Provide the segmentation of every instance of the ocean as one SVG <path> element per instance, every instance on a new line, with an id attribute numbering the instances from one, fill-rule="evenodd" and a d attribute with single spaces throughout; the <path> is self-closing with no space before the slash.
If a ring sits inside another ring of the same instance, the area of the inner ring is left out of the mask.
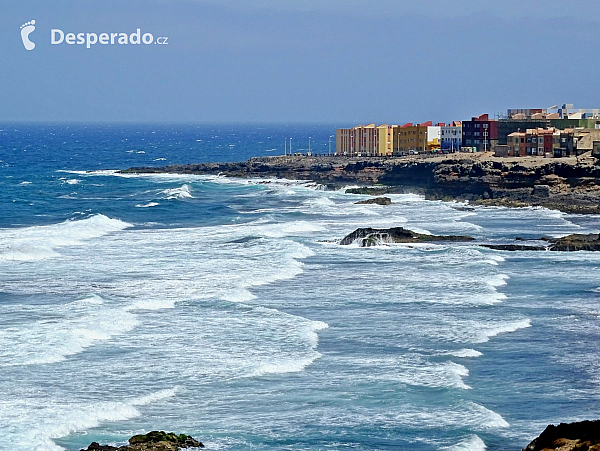
<path id="1" fill-rule="evenodd" d="M 470 235 L 481 241 L 501 243 L 519 236 L 531 238 L 600 231 L 599 217 L 566 214 L 541 208 L 466 207 L 462 204 L 426 200 L 415 194 L 391 195 L 392 206 L 354 204 L 368 197 L 327 190 L 315 183 L 271 179 L 243 180 L 216 176 L 119 174 L 115 170 L 135 166 L 215 161 L 241 161 L 250 157 L 283 154 L 284 138 L 293 137 L 293 151 L 306 151 L 310 135 L 314 153 L 327 153 L 336 125 L 104 125 L 0 124 L 0 449 L 10 451 L 78 450 L 92 443 L 124 444 L 131 435 L 157 429 L 190 434 L 212 450 L 520 450 L 549 423 L 600 418 L 600 252 L 502 252 L 463 243 L 413 245 L 341 246 L 336 243 L 355 228 L 400 226 L 422 233 Z"/>

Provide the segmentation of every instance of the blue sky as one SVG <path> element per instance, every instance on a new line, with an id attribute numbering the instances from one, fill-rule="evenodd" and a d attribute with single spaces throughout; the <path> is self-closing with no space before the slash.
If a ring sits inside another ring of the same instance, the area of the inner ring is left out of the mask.
<path id="1" fill-rule="evenodd" d="M 596 47 L 600 37 L 600 3 L 596 0 L 497 1 L 403 0 L 254 0 L 106 0 L 2 1 L 0 19 L 0 121 L 268 122 L 391 123 L 462 120 L 484 112 L 492 114 L 511 108 L 544 107 L 568 102 L 582 108 L 600 108 L 600 92 L 593 86 L 600 68 Z M 137 28 L 156 36 L 168 36 L 169 45 L 96 45 L 89 49 L 79 45 L 50 45 L 50 31 L 53 27 L 68 32 L 134 32 Z M 37 47 L 31 51 L 24 50 L 19 26 L 35 18 L 37 27 L 30 37 Z"/>

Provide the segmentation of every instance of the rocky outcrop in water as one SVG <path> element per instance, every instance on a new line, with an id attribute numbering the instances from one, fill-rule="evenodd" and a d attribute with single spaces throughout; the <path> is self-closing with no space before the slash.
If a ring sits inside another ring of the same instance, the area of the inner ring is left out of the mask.
<path id="1" fill-rule="evenodd" d="M 517 244 L 497 244 L 499 245 L 491 244 L 480 244 L 481 247 L 483 247 L 495 250 L 512 251 L 543 251 L 548 249 L 544 246 L 537 246 Z"/>
<path id="2" fill-rule="evenodd" d="M 556 238 L 552 238 L 548 240 L 551 244 L 548 250 L 557 251 L 600 251 L 600 234 L 573 234 L 564 237 Z"/>
<path id="3" fill-rule="evenodd" d="M 481 244 L 480 246 L 496 250 L 515 251 L 542 251 L 542 250 L 567 252 L 576 251 L 600 251 L 600 234 L 573 234 L 562 237 L 552 238 L 541 237 L 539 240 L 530 240 L 533 241 L 544 241 L 549 243 L 546 245 L 509 244 Z M 515 241 L 528 241 L 518 237 Z"/>
<path id="4" fill-rule="evenodd" d="M 571 423 L 562 423 L 557 426 L 549 425 L 542 433 L 539 437 L 534 440 L 526 447 L 521 451 L 550 451 L 554 450 L 559 451 L 600 451 L 600 420 L 594 421 L 586 421 Z"/>
<path id="5" fill-rule="evenodd" d="M 379 195 L 389 192 L 400 193 L 409 192 L 422 194 L 431 199 L 454 200 L 463 200 L 484 205 L 519 207 L 534 205 L 575 213 L 591 213 L 600 214 L 600 166 L 592 157 L 580 157 L 579 161 L 572 159 L 551 159 L 524 157 L 511 159 L 494 157 L 488 154 L 454 154 L 427 158 L 421 156 L 393 158 L 372 158 L 286 156 L 253 158 L 245 162 L 229 163 L 212 163 L 131 168 L 122 172 L 148 173 L 219 174 L 236 177 L 276 177 L 299 180 L 312 180 L 324 185 L 338 187 L 346 184 L 381 185 L 374 188 L 351 188 L 347 192 Z"/>
<path id="6" fill-rule="evenodd" d="M 445 241 L 461 242 L 474 240 L 474 238 L 467 236 L 445 236 L 421 234 L 401 227 L 395 227 L 386 229 L 360 228 L 349 234 L 340 241 L 340 245 L 349 245 L 356 242 L 362 247 L 368 247 L 383 243 L 421 243 Z"/>
<path id="7" fill-rule="evenodd" d="M 181 449 L 198 448 L 204 448 L 204 445 L 190 436 L 183 434 L 178 435 L 172 432 L 168 433 L 161 431 L 152 431 L 147 434 L 135 435 L 129 439 L 129 444 L 120 447 L 116 447 L 107 445 L 100 445 L 96 442 L 91 443 L 89 447 L 79 451 L 177 451 Z"/>
<path id="8" fill-rule="evenodd" d="M 354 203 L 357 204 L 369 204 L 386 205 L 390 205 L 392 202 L 390 198 L 388 197 L 375 197 L 377 198 L 368 199 L 356 202 Z"/>

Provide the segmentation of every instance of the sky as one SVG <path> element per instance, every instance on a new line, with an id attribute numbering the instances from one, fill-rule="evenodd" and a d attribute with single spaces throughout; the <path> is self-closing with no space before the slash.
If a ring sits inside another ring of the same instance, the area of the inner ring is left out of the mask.
<path id="1" fill-rule="evenodd" d="M 544 108 L 571 102 L 578 108 L 600 108 L 600 90 L 594 88 L 600 68 L 597 44 L 600 40 L 600 1 L 596 0 L 493 0 L 295 0 L 19 0 L 0 0 L 0 121 L 89 122 L 286 123 L 300 122 L 348 124 L 461 121 L 482 113 L 496 114 L 510 108 Z M 51 29 L 75 33 L 134 33 L 138 29 L 155 37 L 168 37 L 167 44 L 87 45 L 51 44 Z M 29 36 L 36 48 L 26 51 L 21 38 L 21 25 L 34 19 L 37 23 Z"/>

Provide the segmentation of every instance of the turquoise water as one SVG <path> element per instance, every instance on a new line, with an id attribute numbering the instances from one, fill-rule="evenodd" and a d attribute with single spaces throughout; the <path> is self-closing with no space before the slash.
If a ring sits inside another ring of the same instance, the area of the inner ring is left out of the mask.
<path id="1" fill-rule="evenodd" d="M 569 215 L 543 209 L 476 208 L 465 212 L 455 204 L 427 201 L 415 195 L 394 195 L 392 206 L 353 204 L 366 197 L 325 190 L 315 184 L 279 180 L 245 181 L 213 176 L 119 175 L 113 170 L 138 165 L 234 160 L 283 153 L 283 139 L 289 136 L 327 151 L 332 126 L 72 126 L 3 124 L 0 131 L 0 450 L 76 450 L 94 441 L 117 444 L 137 433 L 157 428 L 185 432 L 203 441 L 209 449 L 232 450 L 400 449 L 415 450 L 518 450 L 551 422 L 599 418 L 600 253 L 498 252 L 459 242 L 446 245 L 355 247 L 338 246 L 335 242 L 359 226 L 401 226 L 422 232 L 471 235 L 480 240 L 500 242 L 519 236 L 533 237 L 599 231 L 598 217 Z"/>

